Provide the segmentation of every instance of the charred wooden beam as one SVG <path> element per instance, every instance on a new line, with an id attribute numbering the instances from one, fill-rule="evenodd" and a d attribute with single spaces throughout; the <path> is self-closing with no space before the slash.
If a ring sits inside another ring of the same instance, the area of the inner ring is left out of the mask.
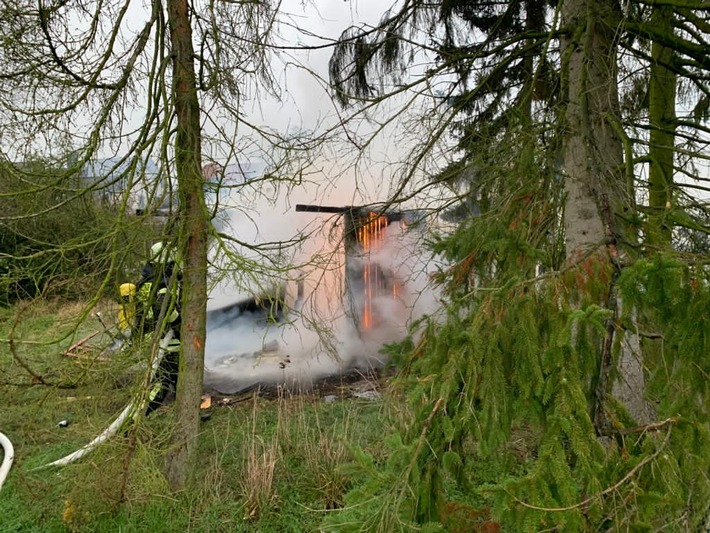
<path id="1" fill-rule="evenodd" d="M 360 245 L 363 234 L 358 230 L 371 226 L 373 218 L 377 218 L 382 221 L 382 225 L 387 226 L 393 222 L 402 220 L 402 212 L 385 212 L 374 206 L 345 206 L 341 207 L 306 204 L 297 204 L 295 210 L 301 212 L 327 213 L 343 215 L 344 227 L 344 239 L 348 247 Z"/>
<path id="2" fill-rule="evenodd" d="M 297 204 L 295 208 L 296 212 L 309 212 L 328 213 L 341 214 L 358 208 L 354 206 L 347 206 L 341 207 L 331 206 L 327 206 L 308 204 Z"/>
<path id="3" fill-rule="evenodd" d="M 404 213 L 400 211 L 396 211 L 390 212 L 382 211 L 373 206 L 329 206 L 310 204 L 297 204 L 295 208 L 296 212 L 308 212 L 321 213 L 342 214 L 349 213 L 354 217 L 364 217 L 373 212 L 379 215 L 386 216 L 390 222 L 398 221 L 402 220 Z"/>

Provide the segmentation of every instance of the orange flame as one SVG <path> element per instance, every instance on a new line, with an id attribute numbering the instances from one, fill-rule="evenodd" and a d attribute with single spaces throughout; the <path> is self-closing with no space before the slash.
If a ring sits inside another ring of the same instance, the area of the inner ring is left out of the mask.
<path id="1" fill-rule="evenodd" d="M 361 320 L 361 329 L 369 329 L 373 324 L 372 299 L 382 295 L 386 292 L 387 279 L 381 276 L 378 267 L 366 260 L 363 270 L 363 304 Z M 372 251 L 382 246 L 388 221 L 387 217 L 371 211 L 367 216 L 367 220 L 357 228 L 357 240 L 363 252 L 368 254 Z M 397 294 L 396 283 L 393 288 L 393 296 Z"/>

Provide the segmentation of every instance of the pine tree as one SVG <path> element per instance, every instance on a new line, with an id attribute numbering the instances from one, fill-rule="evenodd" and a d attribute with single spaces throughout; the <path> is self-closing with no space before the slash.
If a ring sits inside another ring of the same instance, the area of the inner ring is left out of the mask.
<path id="1" fill-rule="evenodd" d="M 621 106 L 619 71 L 629 67 L 622 52 L 629 41 L 644 33 L 701 69 L 694 46 L 701 34 L 692 33 L 682 42 L 658 29 L 657 18 L 636 17 L 636 2 L 624 9 L 614 1 L 565 0 L 544 16 L 540 35 L 521 30 L 536 11 L 513 1 L 495 5 L 478 2 L 422 4 L 411 2 L 382 22 L 381 33 L 358 34 L 351 29 L 331 64 L 339 97 L 384 98 L 370 78 L 379 65 L 397 65 L 398 38 L 410 20 L 442 22 L 442 33 L 430 31 L 428 45 L 439 52 L 428 76 L 456 65 L 462 74 L 452 84 L 451 113 L 456 114 L 461 157 L 435 178 L 461 191 L 462 201 L 448 217 L 459 222 L 456 230 L 437 239 L 433 249 L 447 258 L 450 266 L 438 276 L 447 297 L 440 314 L 423 319 L 410 340 L 388 348 L 399 369 L 394 395 L 406 399 L 406 412 L 387 442 L 390 452 L 387 464 L 377 467 L 367 455 L 358 455 L 366 477 L 349 495 L 342 513 L 329 517 L 328 525 L 337 531 L 480 530 L 542 531 L 693 530 L 705 522 L 710 501 L 710 485 L 707 480 L 708 408 L 705 313 L 709 283 L 703 256 L 687 257 L 666 248 L 662 255 L 638 243 L 658 227 L 673 224 L 636 204 L 642 173 L 628 124 L 639 115 Z M 448 29 L 470 28 L 469 17 L 487 14 L 487 33 L 468 32 L 453 54 Z M 636 67 L 648 71 L 668 95 L 675 80 L 636 52 Z M 686 22 L 705 15 L 705 6 L 684 6 Z M 526 63 L 525 50 L 535 50 L 540 58 Z M 705 87 L 704 74 L 695 74 L 691 83 Z M 648 165 L 667 165 L 667 159 L 652 158 Z M 516 28 L 503 39 L 498 28 Z M 518 61 L 521 67 L 516 78 L 510 65 Z M 690 134 L 698 140 L 702 126 Z M 660 203 L 655 195 L 649 209 Z"/>

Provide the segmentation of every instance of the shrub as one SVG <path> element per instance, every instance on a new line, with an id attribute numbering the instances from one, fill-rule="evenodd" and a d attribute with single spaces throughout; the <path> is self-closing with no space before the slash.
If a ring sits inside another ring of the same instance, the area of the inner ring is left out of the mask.
<path id="1" fill-rule="evenodd" d="M 20 299 L 51 295 L 72 299 L 83 298 L 95 294 L 108 275 L 117 280 L 125 280 L 126 272 L 136 261 L 132 251 L 147 248 L 144 242 L 154 237 L 142 220 L 124 211 L 120 206 L 102 205 L 94 191 L 84 187 L 77 171 L 72 172 L 43 160 L 36 160 L 23 164 L 21 169 L 7 165 L 0 167 L 0 195 L 3 199 L 3 211 L 0 215 L 0 304 L 6 305 Z M 111 289 L 114 280 L 109 278 Z"/>

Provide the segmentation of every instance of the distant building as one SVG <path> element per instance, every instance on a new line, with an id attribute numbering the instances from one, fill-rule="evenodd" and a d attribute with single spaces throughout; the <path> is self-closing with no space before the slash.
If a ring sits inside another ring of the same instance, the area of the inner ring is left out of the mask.
<path id="1" fill-rule="evenodd" d="M 90 160 L 81 171 L 82 186 L 93 189 L 93 195 L 105 206 L 120 207 L 126 200 L 125 195 L 128 194 L 127 209 L 138 214 L 149 213 L 160 216 L 167 216 L 177 208 L 177 187 L 174 178 L 168 177 L 157 162 L 151 159 L 124 159 L 120 157 Z M 213 162 L 203 165 L 202 171 L 205 182 L 205 192 L 208 205 L 215 205 L 219 198 L 219 191 L 239 185 L 263 175 L 265 165 L 261 163 L 233 163 L 225 166 Z"/>
<path id="2" fill-rule="evenodd" d="M 81 171 L 81 179 L 85 187 L 93 189 L 94 196 L 104 205 L 112 207 L 118 207 L 124 203 L 126 194 L 128 194 L 127 207 L 130 211 L 143 211 L 152 206 L 157 210 L 167 202 L 169 205 L 170 186 L 167 180 L 161 178 L 159 165 L 151 159 L 141 159 L 137 161 L 118 157 L 92 160 L 86 163 Z"/>

